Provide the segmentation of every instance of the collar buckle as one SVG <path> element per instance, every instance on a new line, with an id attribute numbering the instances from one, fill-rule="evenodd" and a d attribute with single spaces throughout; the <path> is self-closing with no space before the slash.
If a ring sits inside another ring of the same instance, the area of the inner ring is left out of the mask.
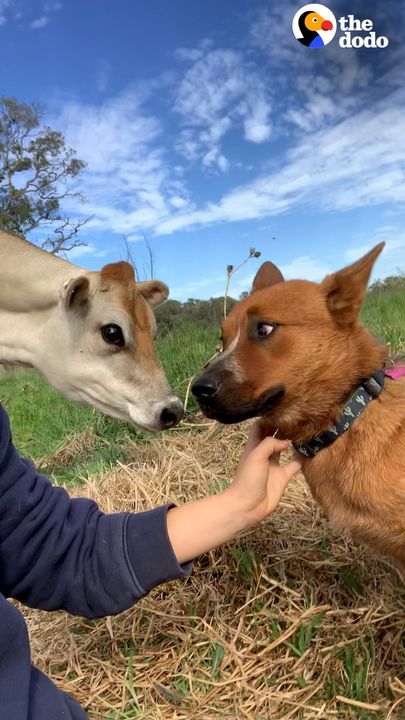
<path id="1" fill-rule="evenodd" d="M 384 371 L 378 371 L 369 378 L 362 383 L 362 385 L 367 392 L 374 398 L 377 398 L 381 392 L 384 386 Z"/>

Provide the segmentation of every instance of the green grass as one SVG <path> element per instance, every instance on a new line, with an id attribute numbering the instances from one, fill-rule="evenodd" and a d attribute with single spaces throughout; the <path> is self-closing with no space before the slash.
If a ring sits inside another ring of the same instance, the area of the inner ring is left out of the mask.
<path id="1" fill-rule="evenodd" d="M 369 682 L 368 677 L 370 669 L 374 667 L 376 653 L 375 642 L 371 633 L 359 639 L 356 643 L 347 645 L 337 655 L 337 660 L 343 672 L 339 675 L 329 675 L 325 690 L 325 697 L 331 699 L 338 695 L 362 702 L 369 702 L 368 686 Z M 379 713 L 373 712 L 352 706 L 352 715 L 362 720 L 376 720 L 381 717 Z M 342 713 L 348 709 L 343 703 L 339 703 L 339 708 Z"/>
<path id="2" fill-rule="evenodd" d="M 293 652 L 297 657 L 302 657 L 307 649 L 310 643 L 316 634 L 318 627 L 322 622 L 326 613 L 319 613 L 319 615 L 315 616 L 305 623 L 301 625 L 291 638 L 286 644 Z"/>
<path id="3" fill-rule="evenodd" d="M 197 375 L 207 361 L 214 355 L 219 336 L 219 329 L 215 327 L 201 327 L 195 324 L 189 324 L 168 334 L 157 342 L 158 352 L 174 392 L 184 399 L 188 384 L 193 376 Z M 189 408 L 193 407 L 193 399 Z"/>
<path id="4" fill-rule="evenodd" d="M 21 454 L 36 461 L 49 457 L 71 438 L 91 429 L 94 440 L 92 447 L 81 453 L 67 466 L 55 466 L 43 461 L 40 468 L 57 482 L 79 482 L 92 474 L 99 473 L 119 461 L 125 462 L 125 445 L 134 440 L 149 440 L 151 435 L 140 433 L 130 426 L 107 417 L 93 409 L 76 405 L 51 387 L 34 371 L 12 371 L 0 377 L 0 400 L 10 415 L 14 443 Z M 191 378 L 213 354 L 218 337 L 217 329 L 191 325 L 172 332 L 157 342 L 158 352 L 174 392 L 183 399 Z M 190 398 L 188 409 L 195 409 L 194 400 Z"/>
<path id="5" fill-rule="evenodd" d="M 12 425 L 14 441 L 21 454 L 36 460 L 49 457 L 70 438 L 91 429 L 93 444 L 66 466 L 49 465 L 45 460 L 41 466 L 56 482 L 77 482 L 91 474 L 100 472 L 118 461 L 125 462 L 125 446 L 132 440 L 149 440 L 150 436 L 141 434 L 124 424 L 113 420 L 92 409 L 75 405 L 52 388 L 34 371 L 19 371 L 0 376 L 0 399 L 9 413 Z M 213 355 L 219 334 L 219 328 L 189 323 L 169 333 L 157 341 L 158 352 L 174 392 L 184 399 L 190 381 Z M 405 294 L 403 290 L 396 290 L 377 292 L 367 295 L 362 312 L 362 319 L 372 332 L 385 343 L 390 343 L 394 352 L 405 351 Z M 196 406 L 191 395 L 188 404 L 188 410 L 194 410 Z"/>
<path id="6" fill-rule="evenodd" d="M 369 330 L 385 344 L 390 344 L 394 352 L 405 352 L 405 292 L 402 288 L 396 290 L 371 293 L 367 295 L 362 309 L 361 316 L 362 320 Z"/>
<path id="7" fill-rule="evenodd" d="M 10 416 L 14 439 L 21 453 L 36 458 L 42 457 L 55 451 L 60 444 L 62 440 L 74 432 L 79 433 L 94 422 L 95 413 L 91 409 L 78 406 L 68 400 L 52 388 L 35 371 L 17 372 L 8 373 L 0 379 L 0 397 Z"/>

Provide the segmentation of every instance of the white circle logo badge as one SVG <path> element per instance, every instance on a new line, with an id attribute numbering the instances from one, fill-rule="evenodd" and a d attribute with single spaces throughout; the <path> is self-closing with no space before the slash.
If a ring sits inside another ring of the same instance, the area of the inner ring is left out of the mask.
<path id="1" fill-rule="evenodd" d="M 315 3 L 311 3 L 300 8 L 294 16 L 292 24 L 293 33 L 296 39 L 303 45 L 310 48 L 321 48 L 330 43 L 336 34 L 337 26 L 336 18 L 329 8 L 321 4 Z"/>

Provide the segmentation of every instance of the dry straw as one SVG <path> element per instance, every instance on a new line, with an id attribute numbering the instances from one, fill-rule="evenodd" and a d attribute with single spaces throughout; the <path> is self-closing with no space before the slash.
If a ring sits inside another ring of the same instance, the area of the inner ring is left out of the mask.
<path id="1" fill-rule="evenodd" d="M 404 648 L 405 599 L 398 578 L 389 565 L 336 534 L 314 504 L 303 478 L 293 480 L 281 505 L 272 518 L 228 545 L 199 559 L 189 579 L 157 588 L 151 595 L 123 615 L 92 622 L 58 613 L 45 613 L 24 609 L 31 636 L 33 661 L 85 707 L 90 718 L 165 720 L 228 718 L 239 720 L 357 718 L 405 719 Z M 93 497 L 105 511 L 139 511 L 171 500 L 177 503 L 218 491 L 232 476 L 246 434 L 246 427 L 223 428 L 206 421 L 128 449 L 129 464 L 117 466 L 102 478 L 90 478 L 75 494 Z"/>

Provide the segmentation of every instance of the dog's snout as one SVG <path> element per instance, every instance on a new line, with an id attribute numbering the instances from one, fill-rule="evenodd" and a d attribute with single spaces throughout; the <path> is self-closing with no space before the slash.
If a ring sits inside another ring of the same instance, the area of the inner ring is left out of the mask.
<path id="1" fill-rule="evenodd" d="M 193 384 L 191 389 L 194 396 L 199 400 L 211 397 L 217 393 L 219 385 L 218 382 L 215 378 L 207 376 L 200 376 Z"/>
<path id="2" fill-rule="evenodd" d="M 176 425 L 180 421 L 183 416 L 184 412 L 183 406 L 179 399 L 175 399 L 171 403 L 162 409 L 160 416 L 160 425 L 162 430 L 170 428 Z"/>

